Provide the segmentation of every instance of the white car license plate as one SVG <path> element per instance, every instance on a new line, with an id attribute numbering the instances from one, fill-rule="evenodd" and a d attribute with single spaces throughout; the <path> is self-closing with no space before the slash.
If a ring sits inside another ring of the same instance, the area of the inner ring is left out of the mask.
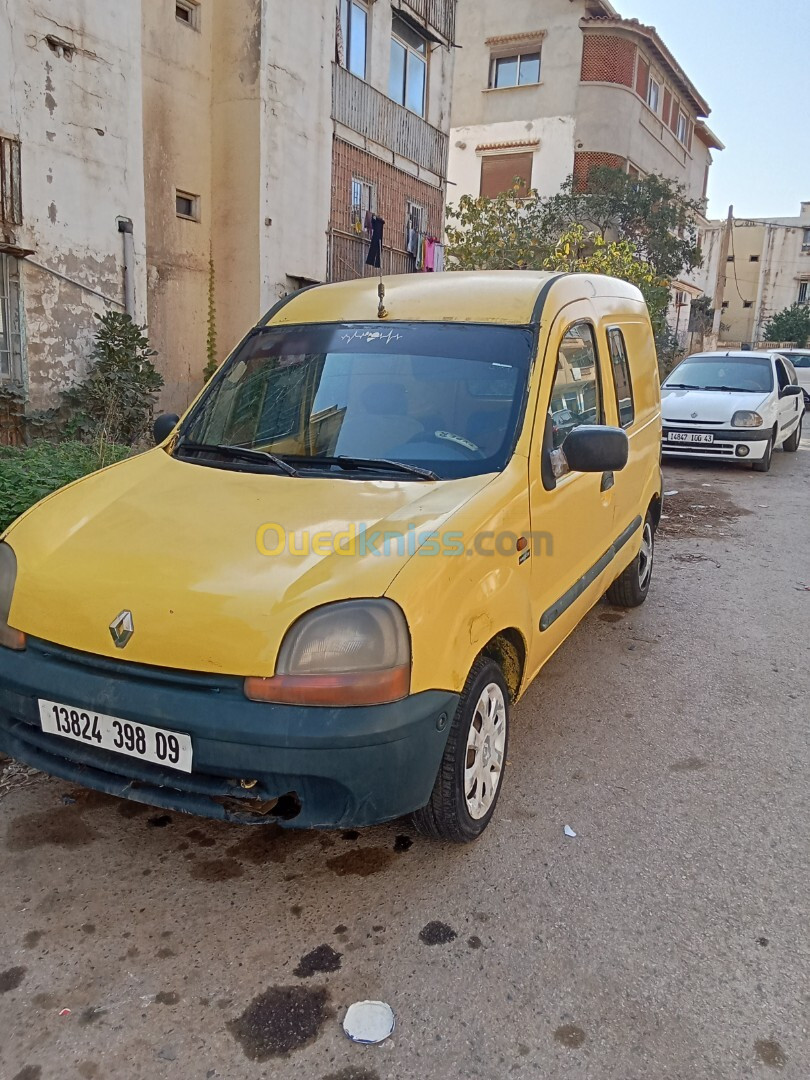
<path id="1" fill-rule="evenodd" d="M 713 443 L 714 439 L 714 435 L 709 433 L 668 432 L 667 432 L 667 441 L 674 442 L 688 443 L 709 444 Z"/>
<path id="2" fill-rule="evenodd" d="M 38 703 L 43 731 L 107 750 L 190 773 L 192 769 L 192 743 L 188 735 L 157 728 L 61 703 L 40 699 Z"/>

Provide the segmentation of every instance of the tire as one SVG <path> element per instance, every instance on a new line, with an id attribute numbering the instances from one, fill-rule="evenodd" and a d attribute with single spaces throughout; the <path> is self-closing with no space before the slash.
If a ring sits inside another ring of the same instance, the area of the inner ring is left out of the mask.
<path id="1" fill-rule="evenodd" d="M 654 558 L 654 547 L 655 525 L 651 514 L 648 510 L 643 526 L 641 547 L 637 556 L 608 589 L 606 595 L 608 602 L 615 606 L 629 608 L 640 606 L 647 598 L 652 577 Z"/>
<path id="2" fill-rule="evenodd" d="M 761 473 L 766 473 L 770 470 L 772 461 L 774 444 L 772 439 L 769 439 L 765 455 L 761 460 L 752 462 L 752 470 Z"/>
<path id="3" fill-rule="evenodd" d="M 797 451 L 800 443 L 802 432 L 802 425 L 803 421 L 801 417 L 794 432 L 783 444 L 783 450 L 789 453 L 793 453 Z"/>
<path id="4" fill-rule="evenodd" d="M 427 805 L 411 815 L 412 824 L 422 834 L 434 839 L 465 843 L 475 840 L 483 833 L 492 818 L 502 787 L 508 747 L 510 709 L 509 692 L 500 667 L 489 658 L 479 657 L 473 665 L 461 695 L 432 793 Z M 472 744 L 473 733 L 486 730 L 486 742 L 475 751 Z M 465 779 L 471 752 L 474 756 L 475 773 Z"/>

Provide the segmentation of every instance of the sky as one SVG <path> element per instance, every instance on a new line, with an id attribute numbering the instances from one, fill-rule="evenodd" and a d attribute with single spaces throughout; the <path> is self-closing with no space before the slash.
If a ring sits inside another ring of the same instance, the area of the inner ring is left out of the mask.
<path id="1" fill-rule="evenodd" d="M 709 217 L 724 218 L 733 203 L 735 217 L 799 216 L 801 201 L 810 201 L 810 118 L 807 74 L 810 63 L 810 0 L 662 0 L 611 0 L 621 15 L 653 26 L 712 109 L 707 123 L 727 149 L 715 152 L 709 187 Z"/>

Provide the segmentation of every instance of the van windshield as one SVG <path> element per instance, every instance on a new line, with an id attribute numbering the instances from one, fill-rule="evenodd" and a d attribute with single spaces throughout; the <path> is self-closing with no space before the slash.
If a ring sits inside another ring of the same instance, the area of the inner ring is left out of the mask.
<path id="1" fill-rule="evenodd" d="M 373 461 L 377 476 L 385 474 L 385 462 L 392 462 L 391 474 L 397 474 L 396 463 L 444 480 L 502 470 L 512 453 L 524 407 L 534 336 L 530 328 L 439 324 L 373 323 L 306 325 L 256 329 L 216 375 L 184 425 L 173 453 L 202 464 L 214 464 L 204 452 L 186 453 L 184 448 L 229 451 L 217 467 L 250 468 L 249 460 L 268 456 L 302 474 L 364 476 Z"/>

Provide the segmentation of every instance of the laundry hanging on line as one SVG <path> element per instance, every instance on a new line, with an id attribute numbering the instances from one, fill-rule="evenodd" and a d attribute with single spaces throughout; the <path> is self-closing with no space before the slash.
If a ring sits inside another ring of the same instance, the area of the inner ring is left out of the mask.
<path id="1" fill-rule="evenodd" d="M 371 225 L 372 229 L 370 246 L 366 259 L 366 264 L 376 268 L 381 268 L 381 259 L 383 239 L 383 233 L 385 221 L 380 217 L 372 214 Z"/>

